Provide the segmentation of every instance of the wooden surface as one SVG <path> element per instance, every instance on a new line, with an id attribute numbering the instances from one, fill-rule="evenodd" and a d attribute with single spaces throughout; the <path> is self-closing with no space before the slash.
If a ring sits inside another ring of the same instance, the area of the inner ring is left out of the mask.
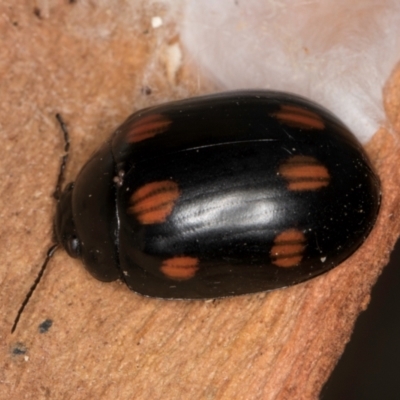
<path id="1" fill-rule="evenodd" d="M 144 106 L 206 90 L 198 85 L 198 77 L 190 74 L 185 58 L 182 69 L 168 61 L 168 49 L 180 44 L 173 25 L 164 25 L 163 41 L 150 24 L 151 17 L 166 11 L 156 5 L 143 7 L 138 4 L 132 25 L 119 16 L 128 11 L 124 2 L 115 2 L 112 8 L 96 6 L 94 2 L 38 2 L 38 10 L 30 1 L 4 1 L 0 7 L 1 56 L 0 61 L 0 136 L 2 140 L 0 214 L 1 218 L 0 309 L 0 399 L 77 399 L 99 398 L 104 399 L 315 399 L 349 339 L 357 315 L 367 307 L 371 288 L 386 262 L 400 231 L 399 192 L 400 72 L 386 89 L 388 126 L 377 133 L 367 148 L 382 180 L 383 192 L 382 209 L 375 229 L 360 250 L 338 268 L 307 283 L 269 293 L 212 301 L 167 301 L 144 298 L 131 292 L 119 282 L 101 284 L 86 273 L 79 261 L 71 259 L 62 250 L 56 254 L 25 311 L 16 332 L 11 336 L 10 330 L 18 309 L 35 277 L 51 240 L 55 204 L 51 197 L 57 175 L 63 144 L 54 114 L 61 112 L 70 129 L 72 148 L 67 177 L 72 180 L 88 156 L 128 114 Z M 47 320 L 52 321 L 51 327 L 40 325 Z M 40 4 L 46 4 L 50 8 L 40 9 Z"/>

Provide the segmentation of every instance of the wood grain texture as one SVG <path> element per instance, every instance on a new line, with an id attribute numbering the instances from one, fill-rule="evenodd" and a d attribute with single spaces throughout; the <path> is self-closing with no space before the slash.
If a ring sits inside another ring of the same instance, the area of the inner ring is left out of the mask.
<path id="1" fill-rule="evenodd" d="M 399 167 L 400 71 L 386 88 L 386 106 L 391 126 L 378 132 L 367 148 L 382 180 L 383 190 L 382 208 L 376 227 L 361 249 L 342 265 L 325 275 L 303 284 L 269 293 L 212 301 L 169 301 L 145 298 L 131 292 L 119 282 L 102 283 L 90 277 L 79 263 L 60 250 L 52 261 L 13 335 L 10 330 L 17 311 L 37 273 L 51 239 L 52 220 L 55 205 L 51 197 L 62 152 L 62 140 L 54 115 L 60 111 L 70 128 L 72 149 L 67 175 L 72 180 L 88 156 L 128 114 L 143 106 L 209 89 L 198 86 L 197 77 L 184 68 L 180 69 L 173 83 L 162 58 L 162 47 L 178 41 L 173 26 L 166 26 L 170 40 L 161 40 L 149 25 L 150 17 L 164 10 L 138 4 L 133 26 L 120 18 L 125 6 L 122 1 L 109 9 L 83 2 L 49 2 L 53 5 L 40 19 L 29 1 L 4 1 L 1 6 L 0 34 L 2 39 L 0 117 L 2 146 L 0 191 L 1 245 L 0 282 L 0 399 L 71 399 L 227 399 L 315 399 L 350 337 L 356 317 L 368 305 L 371 288 L 386 263 L 400 230 L 400 171 Z M 38 326 L 47 319 L 54 321 L 47 332 L 42 333 Z M 152 95 L 142 89 L 149 85 Z"/>

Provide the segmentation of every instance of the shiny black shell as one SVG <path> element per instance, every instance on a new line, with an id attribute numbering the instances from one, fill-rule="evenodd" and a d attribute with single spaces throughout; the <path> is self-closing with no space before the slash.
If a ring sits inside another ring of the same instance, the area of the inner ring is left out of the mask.
<path id="1" fill-rule="evenodd" d="M 347 258 L 362 244 L 374 225 L 380 205 L 380 183 L 362 147 L 345 126 L 327 110 L 311 102 L 293 95 L 264 91 L 245 91 L 219 94 L 174 102 L 142 110 L 130 116 L 85 165 L 74 183 L 67 186 L 59 202 L 55 223 L 56 236 L 71 256 L 81 257 L 88 271 L 99 280 L 110 281 L 120 278 L 133 290 L 144 295 L 165 298 L 212 298 L 264 291 L 299 283 L 329 270 Z"/>

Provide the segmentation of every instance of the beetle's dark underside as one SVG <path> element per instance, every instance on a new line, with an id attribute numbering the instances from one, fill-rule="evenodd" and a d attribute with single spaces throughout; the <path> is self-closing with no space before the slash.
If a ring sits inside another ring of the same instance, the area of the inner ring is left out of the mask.
<path id="1" fill-rule="evenodd" d="M 192 99 L 151 108 L 132 115 L 85 166 L 76 180 L 72 195 L 72 212 L 75 232 L 81 243 L 81 256 L 86 267 L 96 278 L 106 281 L 122 278 L 131 289 L 145 295 L 169 298 L 211 298 L 263 291 L 290 285 L 309 279 L 334 267 L 350 256 L 363 242 L 372 228 L 378 212 L 380 199 L 379 180 L 373 171 L 361 146 L 340 122 L 328 112 L 312 103 L 294 96 L 268 92 L 238 92 Z"/>

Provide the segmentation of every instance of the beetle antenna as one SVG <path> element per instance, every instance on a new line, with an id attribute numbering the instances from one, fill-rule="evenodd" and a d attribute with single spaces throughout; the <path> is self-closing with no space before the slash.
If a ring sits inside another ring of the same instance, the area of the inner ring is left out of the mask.
<path id="1" fill-rule="evenodd" d="M 58 201 L 60 198 L 62 192 L 61 188 L 64 178 L 65 170 L 69 155 L 70 142 L 69 133 L 65 123 L 63 119 L 59 113 L 57 113 L 56 118 L 59 124 L 64 136 L 64 154 L 61 161 L 59 172 L 55 189 L 53 193 L 53 197 Z M 51 259 L 58 248 L 60 244 L 54 244 L 48 249 L 46 257 L 38 274 L 34 282 L 19 309 L 10 333 L 14 333 L 19 321 L 21 316 L 33 293 L 40 282 L 50 259 Z"/>
<path id="2" fill-rule="evenodd" d="M 52 257 L 59 246 L 59 244 L 54 244 L 54 245 L 50 247 L 48 251 L 44 262 L 34 282 L 26 296 L 22 304 L 19 309 L 10 333 L 14 333 L 15 330 L 20 319 L 21 315 L 29 301 L 32 295 L 39 283 L 43 275 L 49 261 Z"/>
<path id="3" fill-rule="evenodd" d="M 57 112 L 56 117 L 59 123 L 64 136 L 64 151 L 65 153 L 62 157 L 62 161 L 61 161 L 59 173 L 55 190 L 53 196 L 57 201 L 59 200 L 62 192 L 61 187 L 65 177 L 65 170 L 67 162 L 69 155 L 70 142 L 69 133 L 66 125 L 64 121 L 59 113 Z"/>

